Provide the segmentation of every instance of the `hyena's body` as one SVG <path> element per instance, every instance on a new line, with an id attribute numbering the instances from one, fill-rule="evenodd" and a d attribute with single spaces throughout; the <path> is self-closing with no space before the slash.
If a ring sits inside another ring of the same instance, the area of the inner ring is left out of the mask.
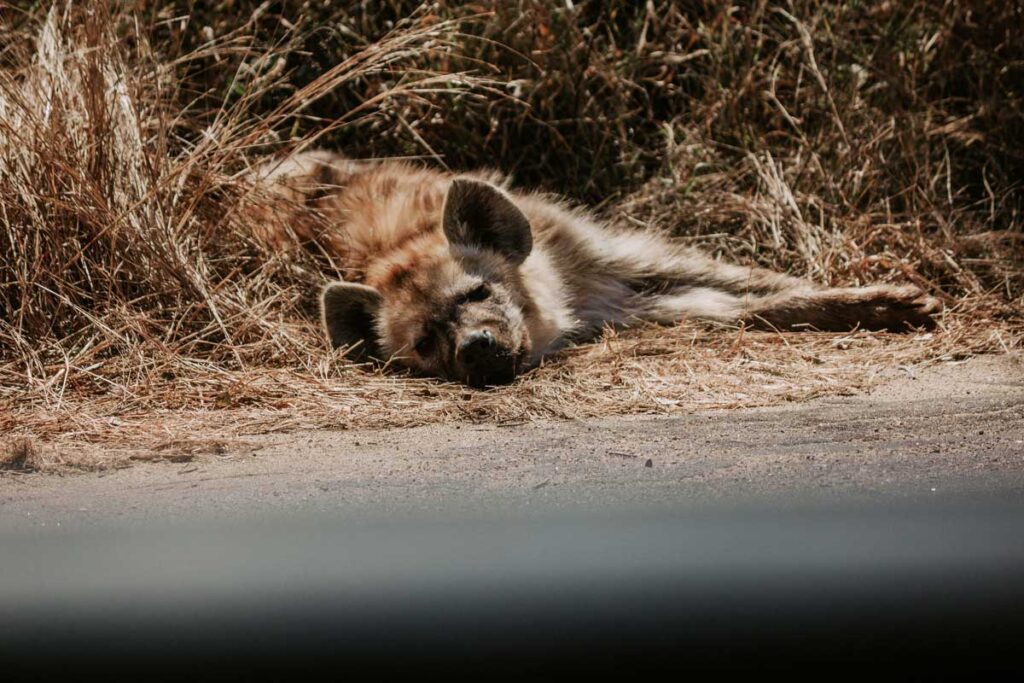
<path id="1" fill-rule="evenodd" d="M 293 200 L 316 205 L 328 230 L 316 236 L 299 222 L 292 226 L 300 239 L 317 239 L 345 275 L 346 282 L 329 285 L 323 295 L 324 322 L 331 342 L 381 359 L 393 358 L 414 369 L 479 385 L 502 383 L 568 342 L 592 339 L 605 325 L 626 325 L 637 321 L 676 322 L 689 317 L 787 330 L 799 327 L 824 330 L 895 329 L 930 325 L 940 303 L 911 285 L 826 289 L 809 282 L 766 270 L 722 263 L 654 231 L 622 231 L 600 223 L 587 213 L 544 195 L 510 191 L 496 174 L 453 175 L 396 162 L 360 162 L 324 152 L 310 152 L 271 166 L 263 176 Z"/>

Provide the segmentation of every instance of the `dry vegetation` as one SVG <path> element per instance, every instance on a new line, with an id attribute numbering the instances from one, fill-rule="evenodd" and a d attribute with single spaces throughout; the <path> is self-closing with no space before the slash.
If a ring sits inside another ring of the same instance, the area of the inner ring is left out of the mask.
<path id="1" fill-rule="evenodd" d="M 460 6 L 406 2 L 357 3 L 281 2 L 110 2 L 0 4 L 0 427 L 3 468 L 113 467 L 144 452 L 174 460 L 182 442 L 308 427 L 401 426 L 460 419 L 497 421 L 759 405 L 857 389 L 899 366 L 1021 348 L 1024 325 L 1024 192 L 1024 11 L 1020 2 L 675 2 L 498 0 Z M 261 201 L 245 183 L 246 170 L 266 156 L 309 145 L 340 147 L 353 156 L 414 156 L 455 169 L 491 164 L 514 174 L 520 184 L 552 189 L 597 207 L 608 220 L 663 227 L 731 260 L 759 263 L 832 283 L 909 280 L 945 297 L 948 308 L 937 331 L 927 335 L 779 335 L 695 325 L 610 333 L 602 343 L 567 351 L 509 388 L 487 392 L 351 366 L 328 353 L 311 312 L 316 287 L 333 273 L 313 244 L 273 250 L 254 238 L 252 207 Z"/>

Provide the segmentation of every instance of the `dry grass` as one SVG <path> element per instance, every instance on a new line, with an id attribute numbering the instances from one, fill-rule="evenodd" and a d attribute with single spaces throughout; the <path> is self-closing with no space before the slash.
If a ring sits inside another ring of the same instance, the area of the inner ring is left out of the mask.
<path id="1" fill-rule="evenodd" d="M 500 421 L 763 405 L 861 389 L 898 367 L 1022 348 L 1024 249 L 1020 220 L 1024 159 L 1016 141 L 1024 125 L 1023 56 L 1014 36 L 1023 11 L 1012 2 L 997 12 L 980 2 L 848 4 L 835 2 L 789 4 L 561 3 L 527 0 L 460 8 L 393 2 L 323 11 L 285 2 L 279 13 L 248 2 L 199 4 L 189 20 L 174 3 L 94 2 L 20 12 L 0 6 L 0 432 L 32 436 L 60 454 L 34 468 L 117 466 L 134 458 L 181 459 L 218 453 L 226 438 L 300 428 L 395 427 L 454 420 Z M 593 204 L 611 221 L 665 227 L 729 259 L 766 265 L 836 284 L 907 279 L 945 297 L 949 309 L 932 335 L 779 335 L 694 325 L 610 333 L 598 344 L 567 351 L 507 389 L 485 392 L 355 367 L 330 355 L 310 314 L 313 294 L 332 269 L 313 249 L 274 250 L 254 238 L 252 206 L 262 201 L 243 180 L 248 167 L 271 152 L 322 143 L 338 144 L 358 156 L 418 155 L 456 169 L 488 163 Z"/>
<path id="2" fill-rule="evenodd" d="M 311 352 L 308 366 L 287 368 L 268 366 L 236 371 L 197 369 L 176 377 L 164 376 L 115 391 L 71 393 L 60 404 L 28 400 L 3 415 L 0 430 L 15 429 L 34 434 L 58 445 L 61 459 L 45 468 L 55 470 L 118 467 L 139 460 L 189 461 L 196 457 L 237 453 L 247 447 L 246 436 L 309 429 L 376 429 L 462 421 L 514 424 L 540 419 L 570 419 L 617 414 L 667 414 L 697 410 L 766 406 L 830 395 L 846 395 L 867 389 L 897 372 L 932 363 L 959 360 L 974 354 L 1021 351 L 1021 336 L 1003 324 L 953 314 L 937 332 L 916 335 L 858 332 L 842 335 L 819 333 L 791 335 L 714 328 L 694 323 L 607 334 L 601 342 L 565 351 L 511 386 L 484 392 L 434 380 L 400 376 L 347 365 L 318 348 L 318 330 L 308 329 Z M 124 376 L 125 368 L 107 367 L 113 382 Z"/>
<path id="3" fill-rule="evenodd" d="M 45 468 L 47 464 L 44 460 L 33 439 L 22 436 L 10 436 L 5 443 L 0 443 L 0 472 L 20 472 L 20 473 L 37 471 Z"/>

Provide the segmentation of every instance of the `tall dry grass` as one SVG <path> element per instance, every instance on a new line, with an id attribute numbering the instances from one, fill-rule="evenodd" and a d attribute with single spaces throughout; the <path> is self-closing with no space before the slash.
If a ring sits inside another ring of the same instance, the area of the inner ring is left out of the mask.
<path id="1" fill-rule="evenodd" d="M 1021 4 L 973 1 L 856 3 L 560 2 L 499 0 L 464 6 L 391 0 L 381 3 L 136 2 L 107 1 L 0 7 L 0 430 L 62 443 L 119 438 L 146 445 L 208 428 L 231 434 L 306 426 L 389 426 L 449 419 L 523 419 L 768 403 L 865 386 L 886 367 L 1020 347 L 1024 293 L 1024 241 L 1021 230 L 1024 102 Z M 261 199 L 244 180 L 249 169 L 267 155 L 315 144 L 341 147 L 354 156 L 411 156 L 456 169 L 488 164 L 595 206 L 608 220 L 671 230 L 727 258 L 766 265 L 834 283 L 905 279 L 945 296 L 949 310 L 938 333 L 923 338 L 876 335 L 781 337 L 689 326 L 611 335 L 601 345 L 569 352 L 507 390 L 477 394 L 443 383 L 375 373 L 340 362 L 326 350 L 310 312 L 315 291 L 332 269 L 311 244 L 275 250 L 255 238 Z"/>
<path id="2" fill-rule="evenodd" d="M 269 112 L 256 112 L 253 104 L 282 83 L 280 68 L 290 48 L 258 53 L 231 34 L 168 62 L 155 52 L 144 33 L 114 3 L 54 4 L 20 54 L 7 54 L 8 68 L 0 77 L 0 197 L 0 249 L 4 288 L 0 296 L 0 349 L 5 354 L 0 379 L 6 395 L 35 394 L 60 401 L 68 390 L 122 391 L 149 378 L 200 368 L 210 372 L 308 360 L 311 344 L 300 315 L 305 297 L 324 281 L 314 260 L 298 252 L 283 258 L 253 238 L 252 213 L 246 209 L 259 200 L 243 180 L 252 161 L 277 148 L 275 127 L 298 116 L 318 95 L 431 52 L 450 27 L 442 22 L 409 26 L 344 59 L 314 81 L 290 93 Z M 244 58 L 245 83 L 231 86 L 232 99 L 213 110 L 192 111 L 186 84 L 178 78 L 190 64 L 226 54 Z M 439 88 L 458 89 L 479 83 L 469 76 L 420 72 L 337 117 L 333 125 Z"/>

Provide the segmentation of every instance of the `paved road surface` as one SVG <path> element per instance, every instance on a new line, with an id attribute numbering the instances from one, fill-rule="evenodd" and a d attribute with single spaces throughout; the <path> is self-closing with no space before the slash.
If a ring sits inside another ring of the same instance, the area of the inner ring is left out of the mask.
<path id="1" fill-rule="evenodd" d="M 752 498 L 784 503 L 793 500 L 918 498 L 975 494 L 1009 496 L 1024 494 L 1024 361 L 1019 356 L 985 357 L 906 374 L 869 395 L 818 400 L 784 408 L 710 412 L 672 417 L 634 417 L 571 422 L 547 422 L 508 427 L 477 425 L 431 427 L 390 432 L 316 432 L 281 435 L 214 457 L 183 464 L 147 464 L 105 474 L 47 475 L 8 475 L 0 479 L 0 531 L 78 527 L 106 523 L 131 525 L 201 518 L 248 519 L 268 512 L 402 514 L 510 509 L 599 509 L 656 505 L 695 505 Z"/>

